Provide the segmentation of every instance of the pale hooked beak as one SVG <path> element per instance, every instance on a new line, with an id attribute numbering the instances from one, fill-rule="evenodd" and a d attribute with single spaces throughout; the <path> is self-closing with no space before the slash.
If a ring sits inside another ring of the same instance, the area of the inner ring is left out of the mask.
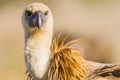
<path id="1" fill-rule="evenodd" d="M 42 12 L 38 11 L 34 13 L 31 18 L 29 22 L 29 25 L 32 27 L 36 27 L 40 28 L 43 24 L 44 20 L 44 16 Z"/>

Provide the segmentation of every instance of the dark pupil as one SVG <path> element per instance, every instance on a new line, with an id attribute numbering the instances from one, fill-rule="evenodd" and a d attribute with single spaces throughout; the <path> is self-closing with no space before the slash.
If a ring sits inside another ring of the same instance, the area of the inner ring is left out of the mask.
<path id="1" fill-rule="evenodd" d="M 48 11 L 47 10 L 44 14 L 44 15 L 48 15 Z"/>
<path id="2" fill-rule="evenodd" d="M 32 14 L 30 11 L 26 11 L 26 14 L 27 16 L 31 16 Z"/>

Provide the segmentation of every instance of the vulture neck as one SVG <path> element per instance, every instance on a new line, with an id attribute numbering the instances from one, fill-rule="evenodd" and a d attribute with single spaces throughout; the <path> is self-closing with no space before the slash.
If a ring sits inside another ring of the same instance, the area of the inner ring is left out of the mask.
<path id="1" fill-rule="evenodd" d="M 48 69 L 49 63 L 51 62 L 49 62 L 51 50 L 50 49 L 52 41 L 52 29 L 50 30 L 39 30 L 35 32 L 31 35 L 29 37 L 26 33 L 25 36 L 25 55 L 24 53 L 25 57 L 25 60 L 27 68 L 30 73 L 31 77 L 32 75 L 34 79 L 37 80 L 46 80 L 47 76 L 47 74 L 46 74 Z"/>

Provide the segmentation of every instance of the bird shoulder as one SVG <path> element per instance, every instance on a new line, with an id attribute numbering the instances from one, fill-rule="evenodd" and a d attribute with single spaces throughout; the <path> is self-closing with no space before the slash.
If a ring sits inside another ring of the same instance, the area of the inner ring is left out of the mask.
<path id="1" fill-rule="evenodd" d="M 89 74 L 88 75 L 85 80 L 120 80 L 120 65 L 106 65 L 106 66 L 99 68 L 95 70 Z"/>

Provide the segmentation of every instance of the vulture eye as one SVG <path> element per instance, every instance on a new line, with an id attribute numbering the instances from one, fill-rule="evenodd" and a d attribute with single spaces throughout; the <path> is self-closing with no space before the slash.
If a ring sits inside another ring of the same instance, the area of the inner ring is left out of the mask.
<path id="1" fill-rule="evenodd" d="M 26 9 L 25 15 L 28 16 L 32 16 L 32 12 L 31 12 L 27 10 Z"/>
<path id="2" fill-rule="evenodd" d="M 48 11 L 47 10 L 44 14 L 46 17 L 48 15 Z"/>

